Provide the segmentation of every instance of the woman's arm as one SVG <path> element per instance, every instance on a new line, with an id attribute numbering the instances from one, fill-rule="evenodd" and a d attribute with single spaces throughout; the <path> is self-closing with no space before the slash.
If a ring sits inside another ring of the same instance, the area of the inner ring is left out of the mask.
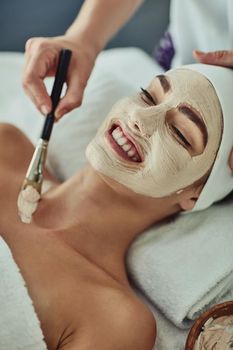
<path id="1" fill-rule="evenodd" d="M 95 50 L 97 52 L 101 51 L 110 39 L 125 23 L 128 20 L 143 1 L 144 0 L 126 0 L 122 1 L 116 0 L 86 0 L 83 5 L 77 17 L 66 33 L 66 37 L 79 42 L 80 40 L 89 42 Z"/>
<path id="2" fill-rule="evenodd" d="M 67 79 L 67 91 L 65 96 L 60 102 L 56 111 L 57 120 L 66 113 L 81 105 L 83 93 L 97 56 L 109 40 L 133 14 L 144 0 L 86 0 L 74 22 L 63 36 L 50 38 L 32 38 L 27 41 L 26 46 L 26 63 L 23 78 L 23 86 L 25 91 L 40 111 L 44 114 L 48 114 L 51 109 L 51 101 L 43 81 L 46 76 L 55 76 L 56 67 L 60 50 L 65 47 L 73 51 L 73 53 Z"/>

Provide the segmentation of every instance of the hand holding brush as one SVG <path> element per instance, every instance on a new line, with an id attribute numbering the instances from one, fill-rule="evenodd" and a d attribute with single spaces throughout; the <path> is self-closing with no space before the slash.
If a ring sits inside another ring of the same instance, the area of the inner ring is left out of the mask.
<path id="1" fill-rule="evenodd" d="M 19 194 L 17 203 L 18 207 L 18 212 L 22 222 L 26 223 L 30 223 L 32 218 L 32 214 L 36 211 L 41 195 L 41 191 L 43 180 L 43 170 L 45 166 L 48 145 L 52 130 L 55 118 L 54 114 L 57 106 L 60 99 L 61 94 L 63 85 L 66 79 L 67 72 L 72 52 L 69 50 L 65 49 L 60 52 L 59 60 L 51 95 L 52 104 L 52 108 L 51 112 L 47 116 L 43 128 L 42 133 L 34 152 L 33 156 L 26 174 L 26 177 L 23 183 L 21 190 Z"/>

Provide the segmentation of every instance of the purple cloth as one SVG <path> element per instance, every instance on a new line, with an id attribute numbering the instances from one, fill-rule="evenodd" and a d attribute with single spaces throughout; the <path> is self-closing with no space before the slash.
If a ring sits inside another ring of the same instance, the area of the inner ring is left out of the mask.
<path id="1" fill-rule="evenodd" d="M 171 68 L 171 63 L 175 53 L 175 51 L 171 35 L 168 30 L 164 34 L 164 35 L 160 40 L 158 44 L 155 48 L 154 51 L 153 56 L 158 63 L 165 69 L 163 70 L 167 70 Z"/>

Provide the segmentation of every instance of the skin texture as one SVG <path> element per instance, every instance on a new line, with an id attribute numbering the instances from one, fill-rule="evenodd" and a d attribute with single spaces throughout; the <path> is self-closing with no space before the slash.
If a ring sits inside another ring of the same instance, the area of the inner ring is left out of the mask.
<path id="1" fill-rule="evenodd" d="M 48 349 L 81 350 L 97 349 L 106 350 L 152 350 L 156 335 L 156 326 L 154 317 L 149 310 L 138 298 L 129 283 L 125 265 L 125 259 L 129 246 L 138 235 L 153 224 L 184 209 L 188 210 L 192 208 L 203 186 L 200 180 L 180 191 L 161 198 L 154 198 L 140 194 L 96 170 L 93 166 L 89 165 L 60 185 L 46 170 L 45 180 L 52 181 L 53 186 L 44 194 L 30 225 L 26 225 L 21 222 L 17 210 L 17 200 L 20 188 L 33 153 L 34 148 L 28 139 L 16 128 L 3 123 L 0 127 L 0 207 L 1 211 L 0 230 L 3 238 L 10 248 L 24 278 L 40 321 Z M 190 132 L 196 143 L 199 152 L 201 152 L 202 138 L 191 128 Z M 144 129 L 146 123 L 141 120 L 140 127 Z M 142 95 L 138 92 L 138 97 L 145 103 Z M 154 92 L 159 92 L 157 87 Z"/>
<path id="2" fill-rule="evenodd" d="M 0 197 L 1 219 L 0 228 L 2 236 L 9 246 L 25 280 L 39 318 L 48 349 L 63 349 L 68 350 L 81 349 L 152 349 L 156 331 L 154 318 L 149 311 L 135 295 L 128 282 L 124 266 L 123 249 L 110 250 L 110 243 L 107 239 L 104 245 L 96 224 L 96 242 L 89 227 L 87 227 L 85 218 L 81 211 L 88 213 L 90 222 L 90 210 L 93 215 L 93 220 L 97 220 L 95 198 L 80 201 L 76 201 L 68 190 L 69 196 L 59 196 L 60 185 L 46 170 L 45 179 L 53 182 L 53 187 L 47 194 L 35 220 L 29 225 L 22 224 L 18 216 L 16 202 L 19 190 L 34 149 L 29 140 L 16 128 L 3 123 L 0 127 L 0 164 L 1 168 L 0 181 Z M 71 202 L 74 206 L 69 215 L 61 209 L 66 200 Z M 56 216 L 51 213 L 51 208 L 56 208 Z M 80 215 L 74 217 L 74 211 L 80 211 Z M 79 188 L 79 198 L 83 195 Z M 129 237 L 123 246 L 126 247 Z M 53 192 L 55 196 L 49 197 Z M 103 208 L 98 206 L 98 210 Z M 99 260 L 104 257 L 104 261 Z"/>

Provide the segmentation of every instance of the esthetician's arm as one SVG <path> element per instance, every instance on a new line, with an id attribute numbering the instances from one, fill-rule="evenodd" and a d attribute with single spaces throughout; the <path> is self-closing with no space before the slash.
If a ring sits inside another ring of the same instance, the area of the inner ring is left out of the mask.
<path id="1" fill-rule="evenodd" d="M 222 66 L 233 68 L 233 50 L 221 50 L 210 52 L 202 52 L 196 49 L 193 53 L 194 57 L 201 63 L 217 65 Z M 229 158 L 229 164 L 233 172 L 233 148 Z"/>
<path id="2" fill-rule="evenodd" d="M 65 47 L 72 50 L 73 54 L 68 73 L 67 92 L 65 96 L 60 102 L 56 111 L 56 117 L 57 119 L 73 109 L 81 105 L 83 93 L 97 56 L 111 38 L 133 14 L 144 0 L 86 0 L 74 22 L 63 36 L 48 38 L 32 38 L 27 41 L 26 46 L 26 62 L 23 77 L 23 86 L 27 94 L 42 113 L 46 115 L 51 110 L 51 101 L 44 84 L 44 78 L 48 76 L 54 76 L 59 53 L 60 49 Z"/>

